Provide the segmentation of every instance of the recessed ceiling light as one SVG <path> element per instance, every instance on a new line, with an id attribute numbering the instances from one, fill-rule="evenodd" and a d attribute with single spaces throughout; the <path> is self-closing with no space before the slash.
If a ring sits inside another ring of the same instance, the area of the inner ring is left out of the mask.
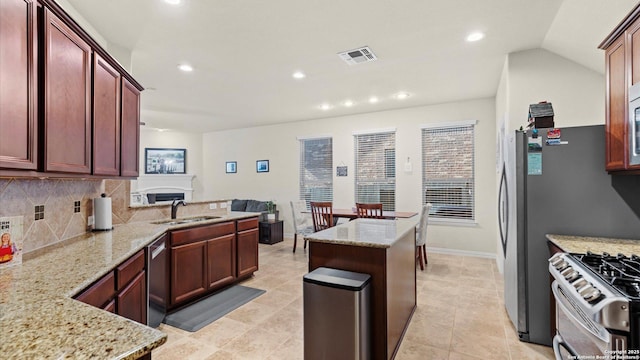
<path id="1" fill-rule="evenodd" d="M 484 38 L 484 33 L 480 32 L 476 32 L 469 34 L 466 39 L 466 41 L 471 42 L 479 41 L 480 40 Z"/>
<path id="2" fill-rule="evenodd" d="M 408 93 L 404 92 L 401 92 L 396 95 L 396 99 L 403 100 L 409 97 L 410 95 Z"/>
<path id="3" fill-rule="evenodd" d="M 191 72 L 193 71 L 193 67 L 187 64 L 180 64 L 178 67 L 179 70 L 186 72 Z"/>
<path id="4" fill-rule="evenodd" d="M 167 3 L 173 5 L 179 5 L 181 2 L 181 0 L 163 0 Z"/>
<path id="5" fill-rule="evenodd" d="M 298 79 L 302 79 L 306 77 L 306 76 L 303 72 L 299 71 L 297 71 L 292 74 L 293 78 Z"/>
<path id="6" fill-rule="evenodd" d="M 350 100 L 346 100 L 343 104 L 345 105 L 343 106 L 350 107 L 354 105 L 354 102 Z"/>
<path id="7" fill-rule="evenodd" d="M 380 100 L 377 97 L 373 96 L 369 98 L 369 102 L 373 104 L 378 102 Z"/>
<path id="8" fill-rule="evenodd" d="M 320 106 L 320 110 L 321 109 L 325 111 L 330 110 L 332 108 L 330 104 L 325 103 Z"/>

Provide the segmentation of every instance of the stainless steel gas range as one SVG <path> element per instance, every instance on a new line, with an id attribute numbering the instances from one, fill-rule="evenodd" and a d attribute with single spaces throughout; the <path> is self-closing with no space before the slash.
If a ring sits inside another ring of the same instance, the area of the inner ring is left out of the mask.
<path id="1" fill-rule="evenodd" d="M 612 256 L 606 253 L 595 254 L 589 252 L 585 254 L 558 253 L 549 259 L 549 271 L 554 278 L 552 290 L 556 300 L 556 326 L 557 332 L 553 340 L 554 353 L 557 359 L 640 359 L 640 257 L 635 256 L 629 257 L 622 255 Z"/>

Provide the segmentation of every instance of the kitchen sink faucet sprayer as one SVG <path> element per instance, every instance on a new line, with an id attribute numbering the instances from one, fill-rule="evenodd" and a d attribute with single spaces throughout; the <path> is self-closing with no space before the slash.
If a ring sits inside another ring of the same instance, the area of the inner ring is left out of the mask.
<path id="1" fill-rule="evenodd" d="M 177 212 L 177 208 L 181 203 L 184 207 L 185 206 L 188 204 L 183 200 L 176 200 L 178 199 L 174 200 L 173 201 L 171 205 L 171 219 L 176 219 Z"/>

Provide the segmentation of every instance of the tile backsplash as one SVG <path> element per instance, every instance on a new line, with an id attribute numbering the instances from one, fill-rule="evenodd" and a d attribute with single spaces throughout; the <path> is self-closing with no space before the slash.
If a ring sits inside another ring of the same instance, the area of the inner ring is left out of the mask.
<path id="1" fill-rule="evenodd" d="M 23 216 L 23 231 L 24 235 L 23 252 L 26 253 L 70 238 L 87 232 L 87 217 L 92 214 L 92 199 L 104 192 L 104 180 L 33 179 L 0 178 L 0 217 Z M 79 211 L 75 212 L 78 208 L 76 203 L 79 202 Z"/>
<path id="2" fill-rule="evenodd" d="M 89 230 L 87 222 L 89 216 L 93 214 L 93 198 L 98 197 L 103 193 L 112 198 L 112 221 L 114 225 L 132 222 L 164 219 L 170 216 L 169 206 L 130 207 L 130 180 L 29 179 L 15 178 L 0 178 L 0 218 L 4 217 L 19 216 L 23 217 L 23 231 L 24 237 L 23 250 L 25 254 L 82 234 Z M 224 213 L 226 209 L 209 210 L 208 203 L 193 203 L 188 206 L 180 208 L 180 216 Z"/>

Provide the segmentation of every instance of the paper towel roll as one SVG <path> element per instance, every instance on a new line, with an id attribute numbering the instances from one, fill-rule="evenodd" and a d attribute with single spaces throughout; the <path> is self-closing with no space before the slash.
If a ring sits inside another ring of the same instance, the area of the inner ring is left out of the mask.
<path id="1" fill-rule="evenodd" d="M 102 198 L 93 198 L 94 220 L 94 230 L 112 230 L 112 205 L 111 198 L 105 197 L 104 193 Z"/>

